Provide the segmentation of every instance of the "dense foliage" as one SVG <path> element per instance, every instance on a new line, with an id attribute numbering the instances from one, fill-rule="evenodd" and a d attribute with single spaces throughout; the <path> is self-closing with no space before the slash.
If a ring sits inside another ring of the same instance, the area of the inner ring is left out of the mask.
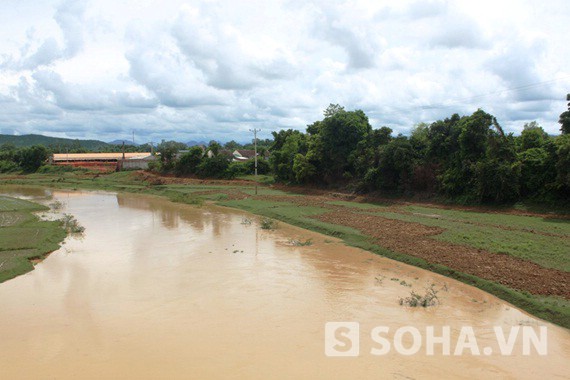
<path id="1" fill-rule="evenodd" d="M 222 146 L 219 142 L 212 140 L 207 147 L 201 146 L 194 146 L 189 149 L 183 144 L 172 141 L 164 141 L 158 145 L 157 150 L 159 154 L 160 160 L 153 165 L 151 169 L 163 173 L 173 173 L 179 176 L 195 176 L 201 178 L 231 179 L 240 176 L 250 175 L 254 173 L 255 167 L 254 160 L 252 159 L 242 162 L 233 162 L 233 152 L 237 149 L 242 149 L 243 145 L 231 141 Z M 267 174 L 270 170 L 269 165 L 265 159 L 260 155 L 264 150 L 263 146 L 267 146 L 267 140 L 264 145 L 260 141 L 259 145 L 258 174 Z"/>
<path id="2" fill-rule="evenodd" d="M 361 191 L 378 191 L 395 194 L 425 193 L 468 203 L 504 203 L 524 199 L 547 200 L 568 199 L 570 195 L 570 138 L 568 131 L 570 120 L 570 108 L 559 117 L 563 135 L 550 137 L 536 122 L 527 123 L 519 137 L 505 133 L 495 118 L 481 109 L 468 116 L 453 115 L 446 119 L 416 126 L 410 136 L 393 136 L 391 128 L 372 129 L 365 114 L 360 110 L 348 111 L 337 105 L 330 105 L 324 114 L 324 119 L 308 125 L 306 133 L 292 130 L 273 132 L 274 141 L 271 150 L 270 164 L 276 179 L 285 182 L 331 186 L 352 186 Z"/>
<path id="3" fill-rule="evenodd" d="M 4 144 L 0 146 L 0 173 L 4 173 L 20 171 L 28 173 L 37 171 L 47 160 L 49 156 L 49 152 L 43 145 L 36 145 L 29 147 L 17 148 L 10 144 Z"/>

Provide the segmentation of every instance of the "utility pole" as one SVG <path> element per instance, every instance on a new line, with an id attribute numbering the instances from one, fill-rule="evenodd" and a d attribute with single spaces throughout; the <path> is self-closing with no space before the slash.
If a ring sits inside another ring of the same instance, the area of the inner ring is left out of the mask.
<path id="1" fill-rule="evenodd" d="M 258 159 L 257 154 L 257 132 L 259 132 L 262 130 L 260 129 L 255 129 L 254 127 L 253 131 L 251 128 L 250 131 L 254 133 L 254 150 L 255 154 L 254 158 L 255 162 L 255 195 L 259 194 L 258 193 L 257 168 Z"/>
<path id="2" fill-rule="evenodd" d="M 135 146 L 135 132 L 133 129 L 132 134 L 132 138 L 133 146 Z"/>

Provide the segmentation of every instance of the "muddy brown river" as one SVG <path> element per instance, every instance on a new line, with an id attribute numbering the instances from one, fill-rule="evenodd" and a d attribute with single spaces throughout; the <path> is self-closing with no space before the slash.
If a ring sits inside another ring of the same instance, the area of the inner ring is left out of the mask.
<path id="1" fill-rule="evenodd" d="M 84 238 L 68 238 L 62 248 L 49 256 L 30 273 L 0 284 L 0 377 L 4 379 L 408 379 L 568 378 L 570 371 L 570 331 L 537 319 L 486 293 L 450 279 L 343 245 L 340 241 L 281 223 L 272 231 L 260 229 L 257 216 L 234 210 L 211 206 L 197 207 L 171 203 L 157 198 L 106 193 L 3 189 L 4 193 L 50 203 L 46 195 L 66 204 L 61 212 L 73 214 L 86 229 Z M 441 304 L 427 308 L 403 306 L 397 301 L 414 291 L 420 294 L 433 285 Z M 445 343 L 433 343 L 433 354 L 427 350 L 431 327 L 443 341 L 449 328 L 450 352 L 445 351 Z M 510 353 L 503 353 L 494 328 L 504 331 L 505 342 L 517 330 Z M 293 246 L 291 240 L 313 240 L 310 246 Z M 471 328 L 475 341 L 464 337 Z M 352 322 L 342 326 L 332 325 L 328 322 Z"/>

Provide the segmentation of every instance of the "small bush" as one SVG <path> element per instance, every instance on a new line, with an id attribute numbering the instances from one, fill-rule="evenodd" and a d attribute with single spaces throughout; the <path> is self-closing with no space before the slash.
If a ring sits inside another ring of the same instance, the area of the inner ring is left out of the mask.
<path id="1" fill-rule="evenodd" d="M 241 162 L 231 162 L 228 168 L 228 171 L 232 177 L 235 177 L 244 175 L 248 175 L 253 173 L 250 169 L 247 163 Z"/>
<path id="2" fill-rule="evenodd" d="M 260 221 L 260 225 L 262 229 L 268 230 L 272 230 L 276 228 L 277 224 L 278 223 L 274 220 L 267 218 L 262 218 Z"/>
<path id="3" fill-rule="evenodd" d="M 63 209 L 65 205 L 63 202 L 59 201 L 55 201 L 55 202 L 49 204 L 49 206 L 54 212 Z"/>
<path id="4" fill-rule="evenodd" d="M 313 244 L 312 239 L 308 239 L 304 241 L 300 240 L 293 239 L 289 239 L 288 242 L 290 245 L 297 246 L 309 246 Z"/>
<path id="5" fill-rule="evenodd" d="M 410 296 L 405 298 L 399 298 L 399 305 L 406 305 L 412 307 L 423 307 L 434 306 L 438 304 L 439 300 L 437 296 L 438 290 L 435 289 L 433 284 L 428 288 L 426 288 L 426 292 L 423 296 L 418 294 L 411 290 Z"/>
<path id="6" fill-rule="evenodd" d="M 258 157 L 257 168 L 258 174 L 262 175 L 267 174 L 270 172 L 271 168 L 268 161 L 262 158 Z M 248 170 L 247 174 L 254 174 L 255 170 L 255 161 L 254 159 L 250 159 L 244 163 Z"/>
<path id="7" fill-rule="evenodd" d="M 62 225 L 67 232 L 67 233 L 74 234 L 83 234 L 85 230 L 85 228 L 79 224 L 79 223 L 76 218 L 72 215 L 68 214 L 63 214 L 63 217 L 59 220 Z"/>
<path id="8" fill-rule="evenodd" d="M 148 164 L 148 170 L 155 173 L 160 173 L 162 170 L 162 165 L 160 161 L 158 160 L 153 160 L 155 161 L 150 161 Z"/>

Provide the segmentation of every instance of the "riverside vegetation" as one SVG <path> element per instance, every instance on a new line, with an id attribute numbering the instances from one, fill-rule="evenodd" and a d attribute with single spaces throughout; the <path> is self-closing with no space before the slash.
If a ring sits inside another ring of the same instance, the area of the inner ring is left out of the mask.
<path id="1" fill-rule="evenodd" d="M 48 207 L 24 200 L 0 196 L 0 282 L 8 280 L 33 269 L 33 261 L 42 259 L 49 253 L 58 249 L 60 244 L 66 236 L 66 230 L 75 233 L 82 233 L 83 229 L 72 215 L 65 215 L 64 220 L 50 221 L 41 220 L 33 213 L 50 210 Z"/>

